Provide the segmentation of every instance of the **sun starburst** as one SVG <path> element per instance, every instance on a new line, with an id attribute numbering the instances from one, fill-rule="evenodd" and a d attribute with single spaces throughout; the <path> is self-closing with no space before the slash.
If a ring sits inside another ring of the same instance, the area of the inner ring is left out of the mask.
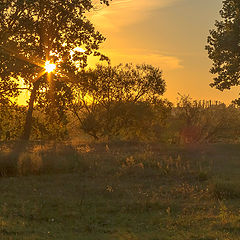
<path id="1" fill-rule="evenodd" d="M 46 72 L 50 73 L 54 71 L 56 69 L 56 65 L 55 64 L 50 62 L 51 61 L 46 61 L 45 64 L 45 68 Z"/>

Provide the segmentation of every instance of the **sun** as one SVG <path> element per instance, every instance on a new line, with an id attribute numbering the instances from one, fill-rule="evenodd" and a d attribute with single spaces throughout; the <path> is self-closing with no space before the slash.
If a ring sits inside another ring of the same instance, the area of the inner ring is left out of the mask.
<path id="1" fill-rule="evenodd" d="M 45 64 L 45 68 L 46 72 L 50 73 L 54 71 L 56 69 L 56 65 L 55 64 L 50 62 L 51 61 L 46 61 Z"/>

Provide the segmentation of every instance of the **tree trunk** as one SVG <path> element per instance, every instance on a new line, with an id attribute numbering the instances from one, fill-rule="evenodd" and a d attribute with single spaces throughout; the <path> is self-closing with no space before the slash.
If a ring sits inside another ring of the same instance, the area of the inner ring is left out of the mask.
<path id="1" fill-rule="evenodd" d="M 39 87 L 40 82 L 38 81 L 33 84 L 33 89 L 32 89 L 27 112 L 26 117 L 24 128 L 22 136 L 22 140 L 28 141 L 30 137 L 32 126 L 32 122 L 33 116 L 32 118 L 34 103 L 36 96 L 37 91 Z"/>

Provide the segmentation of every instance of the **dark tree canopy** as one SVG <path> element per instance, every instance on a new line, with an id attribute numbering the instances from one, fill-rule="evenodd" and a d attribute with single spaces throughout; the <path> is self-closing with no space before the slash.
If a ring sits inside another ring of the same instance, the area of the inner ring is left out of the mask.
<path id="1" fill-rule="evenodd" d="M 0 2 L 0 95 L 1 93 L 0 102 L 17 95 L 19 88 L 13 82 L 13 78 L 17 82 L 20 76 L 24 81 L 25 85 L 29 90 L 31 94 L 24 132 L 24 138 L 28 139 L 30 134 L 31 125 L 34 102 L 36 103 L 39 94 L 45 93 L 52 97 L 57 90 L 61 88 L 61 96 L 69 96 L 69 94 L 64 94 L 64 91 L 69 92 L 69 88 L 78 71 L 87 66 L 87 57 L 92 54 L 102 59 L 106 59 L 99 51 L 99 46 L 105 39 L 94 27 L 84 14 L 94 8 L 92 0 L 72 0 L 68 1 L 62 0 L 43 0 L 39 1 L 25 0 L 4 0 Z M 54 62 L 57 66 L 56 70 L 54 74 L 46 74 L 44 67 L 46 61 Z M 77 47 L 82 47 L 85 51 L 77 51 L 71 52 Z M 99 0 L 99 2 L 108 5 L 108 0 Z"/>
<path id="2" fill-rule="evenodd" d="M 75 89 L 79 89 L 73 105 L 71 109 L 79 121 L 83 131 L 97 139 L 104 137 L 110 138 L 122 135 L 126 138 L 137 138 L 148 137 L 153 133 L 149 130 L 155 125 L 162 125 L 172 105 L 167 101 L 161 98 L 166 89 L 166 83 L 162 76 L 162 71 L 158 68 L 147 64 L 137 65 L 129 64 L 116 66 L 105 66 L 99 65 L 94 69 L 89 69 L 83 76 L 83 84 L 77 84 Z"/>
<path id="3" fill-rule="evenodd" d="M 166 90 L 166 83 L 162 76 L 162 71 L 158 68 L 151 65 L 145 64 L 135 66 L 131 63 L 129 64 L 114 66 L 115 67 L 109 66 L 97 65 L 95 69 L 90 69 L 86 72 L 85 79 L 83 79 L 84 83 L 82 86 L 81 92 L 89 96 L 96 102 L 106 106 L 113 101 L 118 102 L 133 102 L 144 101 L 153 102 L 160 97 L 161 97 Z"/>
<path id="4" fill-rule="evenodd" d="M 213 65 L 210 71 L 212 74 L 216 74 L 216 77 L 214 77 L 214 81 L 210 86 L 215 87 L 220 90 L 229 89 L 233 86 L 238 86 L 240 83 L 240 0 L 223 0 L 223 7 L 220 13 L 222 19 L 220 21 L 216 21 L 214 29 L 210 30 L 210 35 L 207 41 L 208 43 L 206 47 L 208 51 L 209 58 L 213 61 Z"/>
<path id="5" fill-rule="evenodd" d="M 0 67 L 1 71 L 1 78 L 22 77 L 28 83 L 32 83 L 38 75 L 44 65 L 45 61 L 50 59 L 53 60 L 62 59 L 58 66 L 62 71 L 62 75 L 71 71 L 78 70 L 76 65 L 71 63 L 78 62 L 80 67 L 86 67 L 87 56 L 93 53 L 98 56 L 99 44 L 105 39 L 99 32 L 95 31 L 94 27 L 85 16 L 85 12 L 90 11 L 93 7 L 91 0 L 86 0 L 82 1 L 78 0 L 71 1 L 55 0 L 43 0 L 39 1 L 21 0 L 15 0 L 13 1 L 2 1 L 0 4 L 0 31 L 1 63 Z M 86 49 L 86 53 L 76 52 L 73 56 L 69 52 L 78 46 Z"/>

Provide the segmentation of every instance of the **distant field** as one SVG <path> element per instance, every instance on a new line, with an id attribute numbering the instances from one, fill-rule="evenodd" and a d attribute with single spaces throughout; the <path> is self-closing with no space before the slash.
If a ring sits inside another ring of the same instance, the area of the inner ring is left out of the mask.
<path id="1" fill-rule="evenodd" d="M 17 150 L 12 151 L 14 143 L 5 144 L 1 142 L 0 163 L 0 192 L 0 240 L 7 240 L 56 240 L 146 240 L 234 240 L 240 239 L 240 145 L 229 145 L 225 144 L 205 145 L 168 146 L 159 144 L 127 143 L 81 145 L 77 144 L 40 144 L 34 143 L 23 151 Z"/>

